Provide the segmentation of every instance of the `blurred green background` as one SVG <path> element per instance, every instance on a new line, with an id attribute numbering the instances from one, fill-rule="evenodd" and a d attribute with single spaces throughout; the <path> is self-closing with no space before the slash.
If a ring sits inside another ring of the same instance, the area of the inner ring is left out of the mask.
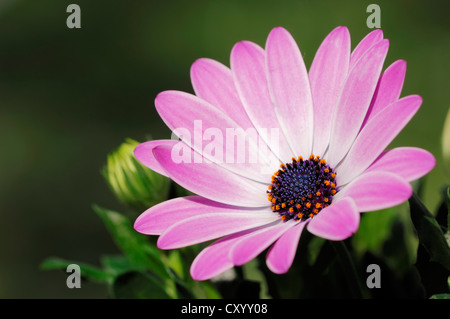
<path id="1" fill-rule="evenodd" d="M 287 27 L 299 44 L 308 67 L 322 39 L 337 25 L 346 25 L 351 33 L 353 46 L 371 30 L 366 27 L 367 6 L 375 1 L 239 1 L 174 1 L 0 0 L 0 298 L 105 298 L 105 287 L 85 282 L 81 289 L 67 289 L 65 272 L 44 272 L 38 266 L 48 255 L 97 264 L 99 254 L 118 252 L 101 221 L 91 208 L 94 203 L 113 209 L 123 209 L 109 190 L 100 173 L 108 154 L 128 137 L 143 141 L 149 133 L 154 138 L 167 138 L 171 135 L 154 110 L 153 99 L 161 90 L 174 89 L 192 92 L 189 77 L 190 63 L 201 57 L 210 57 L 228 65 L 230 50 L 236 41 L 251 40 L 263 46 L 270 29 L 279 25 Z M 450 25 L 448 1 L 376 1 L 381 6 L 381 26 L 391 45 L 385 66 L 398 59 L 404 59 L 409 63 L 403 95 L 418 94 L 425 99 L 420 111 L 393 144 L 422 147 L 432 152 L 439 162 L 426 179 L 424 201 L 432 211 L 437 207 L 440 187 L 448 180 L 441 160 L 440 137 L 445 116 L 450 105 Z M 66 8 L 71 2 L 81 6 L 81 29 L 68 29 Z"/>

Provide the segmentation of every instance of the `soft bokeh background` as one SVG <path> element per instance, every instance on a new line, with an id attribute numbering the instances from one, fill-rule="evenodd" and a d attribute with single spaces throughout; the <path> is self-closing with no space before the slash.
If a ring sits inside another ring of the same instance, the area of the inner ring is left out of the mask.
<path id="1" fill-rule="evenodd" d="M 143 141 L 149 133 L 153 138 L 168 138 L 170 133 L 154 111 L 153 99 L 160 90 L 174 89 L 192 92 L 189 79 L 189 67 L 199 57 L 210 57 L 228 65 L 229 53 L 234 43 L 240 40 L 251 40 L 263 45 L 271 28 L 281 25 L 289 30 L 300 45 L 306 64 L 310 65 L 315 52 L 323 38 L 337 25 L 346 25 L 352 34 L 353 46 L 370 31 L 366 25 L 366 6 L 375 1 L 243 1 L 237 0 L 215 1 L 174 1 L 0 0 L 0 275 L 0 298 L 76 298 L 105 297 L 105 287 L 84 282 L 82 289 L 69 290 L 65 285 L 66 273 L 39 270 L 39 265 L 48 255 L 97 264 L 99 254 L 117 252 L 99 217 L 90 209 L 94 203 L 113 209 L 123 209 L 109 190 L 100 173 L 107 155 L 128 137 Z M 440 186 L 447 180 L 441 161 L 440 138 L 445 115 L 450 105 L 450 25 L 448 1 L 376 1 L 381 7 L 381 21 L 385 36 L 392 40 L 386 66 L 397 59 L 404 59 L 409 63 L 403 95 L 419 94 L 425 99 L 421 110 L 393 144 L 423 147 L 434 153 L 439 163 L 426 180 L 424 199 L 431 211 L 437 207 Z M 82 29 L 67 29 L 66 24 L 66 8 L 72 2 L 81 6 Z"/>

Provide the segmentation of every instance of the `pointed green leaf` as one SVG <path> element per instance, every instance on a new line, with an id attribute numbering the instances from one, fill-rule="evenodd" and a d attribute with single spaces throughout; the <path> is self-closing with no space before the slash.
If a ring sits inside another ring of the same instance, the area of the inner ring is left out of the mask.
<path id="1" fill-rule="evenodd" d="M 431 261 L 438 262 L 448 270 L 450 270 L 450 248 L 439 225 L 433 216 L 417 196 L 414 193 L 410 200 L 409 198 L 411 218 L 416 229 L 420 245 L 421 243 L 428 253 Z"/>
<path id="2" fill-rule="evenodd" d="M 120 255 L 106 255 L 101 257 L 101 263 L 106 271 L 113 274 L 117 276 L 124 273 L 132 271 L 145 271 L 145 267 L 141 264 L 131 261 L 128 257 Z"/>
<path id="3" fill-rule="evenodd" d="M 161 258 L 161 252 L 149 244 L 144 235 L 140 234 L 134 230 L 130 221 L 127 217 L 119 213 L 96 206 L 93 208 L 103 221 L 118 247 L 122 250 L 125 255 L 129 257 L 131 261 L 138 263 L 146 267 L 160 277 L 166 279 L 170 277 Z"/>
<path id="4" fill-rule="evenodd" d="M 66 270 L 68 265 L 75 264 L 80 267 L 81 276 L 89 280 L 96 282 L 103 283 L 107 283 L 112 281 L 115 275 L 106 271 L 91 265 L 85 263 L 81 263 L 76 261 L 71 261 L 55 257 L 50 257 L 43 262 L 40 266 L 42 270 Z"/>
<path id="5" fill-rule="evenodd" d="M 364 295 L 364 289 L 360 277 L 353 260 L 352 256 L 349 251 L 344 241 L 329 241 L 333 248 L 336 254 L 337 263 L 340 267 L 342 271 L 338 274 L 342 274 L 345 278 L 350 293 L 353 298 L 362 298 Z"/>

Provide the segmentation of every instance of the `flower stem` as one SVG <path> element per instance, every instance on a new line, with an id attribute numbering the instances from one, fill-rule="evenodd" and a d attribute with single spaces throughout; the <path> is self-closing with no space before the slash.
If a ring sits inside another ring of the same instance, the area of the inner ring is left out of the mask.
<path id="1" fill-rule="evenodd" d="M 330 241 L 331 244 L 336 254 L 338 262 L 341 267 L 344 274 L 353 298 L 360 298 L 360 299 L 364 297 L 363 288 L 358 274 L 354 263 L 351 255 L 344 241 Z"/>

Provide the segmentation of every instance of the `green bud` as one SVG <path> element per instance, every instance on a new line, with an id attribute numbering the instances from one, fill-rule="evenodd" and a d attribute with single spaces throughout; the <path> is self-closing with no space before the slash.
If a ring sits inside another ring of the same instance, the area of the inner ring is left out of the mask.
<path id="1" fill-rule="evenodd" d="M 170 181 L 168 178 L 155 172 L 141 164 L 134 156 L 134 148 L 141 143 L 131 139 L 127 139 L 119 148 L 111 153 L 107 157 L 107 162 L 102 173 L 113 192 L 120 201 L 136 209 L 141 210 L 152 206 L 167 199 L 169 193 Z"/>
<path id="2" fill-rule="evenodd" d="M 444 165 L 448 172 L 450 173 L 450 108 L 447 114 L 446 119 L 444 123 L 444 126 L 442 136 L 442 151 L 443 155 Z"/>

